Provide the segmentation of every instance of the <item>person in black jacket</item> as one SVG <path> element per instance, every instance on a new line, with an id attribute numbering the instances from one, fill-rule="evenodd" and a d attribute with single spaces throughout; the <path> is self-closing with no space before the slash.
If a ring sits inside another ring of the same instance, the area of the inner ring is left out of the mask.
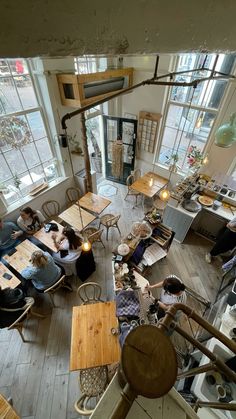
<path id="1" fill-rule="evenodd" d="M 24 292 L 19 288 L 12 289 L 8 288 L 2 289 L 0 286 L 0 328 L 4 328 L 9 326 L 20 317 L 24 310 L 24 307 L 28 301 L 30 297 L 25 298 Z M 6 311 L 3 309 L 9 309 L 13 311 Z"/>

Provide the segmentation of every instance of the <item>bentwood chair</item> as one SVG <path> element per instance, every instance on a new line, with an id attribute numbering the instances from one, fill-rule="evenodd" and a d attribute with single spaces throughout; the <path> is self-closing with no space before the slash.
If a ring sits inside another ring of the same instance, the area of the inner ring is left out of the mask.
<path id="1" fill-rule="evenodd" d="M 108 241 L 108 233 L 110 228 L 113 227 L 118 229 L 120 235 L 121 235 L 120 228 L 119 230 L 118 222 L 120 218 L 120 215 L 114 216 L 116 215 L 110 214 L 106 214 L 100 217 L 100 220 L 99 229 L 101 224 L 106 227 L 106 238 Z"/>
<path id="2" fill-rule="evenodd" d="M 101 298 L 102 289 L 100 285 L 94 282 L 88 282 L 84 284 L 83 284 L 77 289 L 77 293 L 82 302 L 82 305 L 89 304 L 91 304 L 104 301 Z"/>
<path id="3" fill-rule="evenodd" d="M 65 287 L 66 285 L 65 283 L 66 277 L 64 274 L 57 282 L 50 287 L 43 291 L 45 293 L 43 294 L 48 294 L 50 298 L 52 304 L 54 308 L 56 307 L 53 296 L 55 292 L 59 290 L 61 287 Z M 69 284 L 68 287 L 69 289 Z M 71 289 L 72 291 L 72 288 Z"/>
<path id="4" fill-rule="evenodd" d="M 82 195 L 80 189 L 75 187 L 71 187 L 66 190 L 66 196 L 69 207 L 70 206 L 77 202 L 80 198 Z"/>
<path id="5" fill-rule="evenodd" d="M 133 173 L 134 181 L 135 181 L 141 177 L 141 170 L 139 169 L 134 169 Z"/>
<path id="6" fill-rule="evenodd" d="M 103 230 L 98 230 L 97 228 L 93 227 L 89 227 L 85 229 L 84 228 L 83 233 L 87 238 L 91 244 L 98 242 L 102 243 L 102 244 L 105 249 L 105 246 L 103 242 L 101 237 L 103 232 Z"/>
<path id="7" fill-rule="evenodd" d="M 136 200 L 136 204 L 137 206 L 137 202 L 138 196 L 142 196 L 139 192 L 134 190 L 133 188 L 132 190 L 132 184 L 133 184 L 135 180 L 134 175 L 129 175 L 126 180 L 127 190 L 127 191 L 126 195 L 124 199 L 126 200 L 127 196 L 134 196 Z"/>
<path id="8" fill-rule="evenodd" d="M 42 209 L 47 219 L 47 221 L 56 220 L 54 221 L 59 221 L 59 217 L 58 216 L 60 212 L 60 204 L 55 200 L 51 200 L 44 202 L 42 206 Z"/>
<path id="9" fill-rule="evenodd" d="M 9 330 L 16 329 L 19 333 L 23 342 L 27 342 L 26 341 L 23 334 L 23 329 L 25 320 L 27 320 L 31 315 L 36 316 L 42 318 L 46 317 L 45 316 L 38 313 L 32 312 L 32 308 L 34 304 L 34 298 L 30 297 L 25 297 L 26 304 L 23 307 L 14 309 L 5 308 L 1 308 L 1 311 L 12 312 L 19 312 L 19 316 L 7 329 Z"/>

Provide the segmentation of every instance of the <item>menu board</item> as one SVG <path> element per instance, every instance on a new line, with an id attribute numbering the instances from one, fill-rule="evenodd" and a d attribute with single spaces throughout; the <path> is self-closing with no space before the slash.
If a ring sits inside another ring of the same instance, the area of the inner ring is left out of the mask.
<path id="1" fill-rule="evenodd" d="M 143 150 L 148 152 L 153 153 L 154 151 L 160 120 L 162 116 L 162 115 L 158 113 L 154 113 L 143 111 L 139 112 L 138 136 L 138 146 L 140 150 Z"/>

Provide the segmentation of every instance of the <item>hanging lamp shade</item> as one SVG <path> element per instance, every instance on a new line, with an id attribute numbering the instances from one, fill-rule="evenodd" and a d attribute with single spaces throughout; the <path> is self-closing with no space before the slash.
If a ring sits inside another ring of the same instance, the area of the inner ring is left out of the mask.
<path id="1" fill-rule="evenodd" d="M 236 119 L 236 113 L 233 113 L 230 117 L 230 122 L 223 125 L 218 128 L 215 134 L 215 145 L 223 148 L 227 148 L 231 146 L 236 140 L 236 123 L 235 125 Z"/>

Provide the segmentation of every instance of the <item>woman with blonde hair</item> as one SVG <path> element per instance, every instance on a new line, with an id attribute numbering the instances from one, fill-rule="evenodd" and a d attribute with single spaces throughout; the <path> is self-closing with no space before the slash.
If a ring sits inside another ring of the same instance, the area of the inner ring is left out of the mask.
<path id="1" fill-rule="evenodd" d="M 27 280 L 31 280 L 33 285 L 38 291 L 42 291 L 53 285 L 62 275 L 62 271 L 60 267 L 56 265 L 52 257 L 48 252 L 44 252 L 39 250 L 33 252 L 30 259 L 31 265 L 26 267 L 21 273 L 22 277 Z"/>

